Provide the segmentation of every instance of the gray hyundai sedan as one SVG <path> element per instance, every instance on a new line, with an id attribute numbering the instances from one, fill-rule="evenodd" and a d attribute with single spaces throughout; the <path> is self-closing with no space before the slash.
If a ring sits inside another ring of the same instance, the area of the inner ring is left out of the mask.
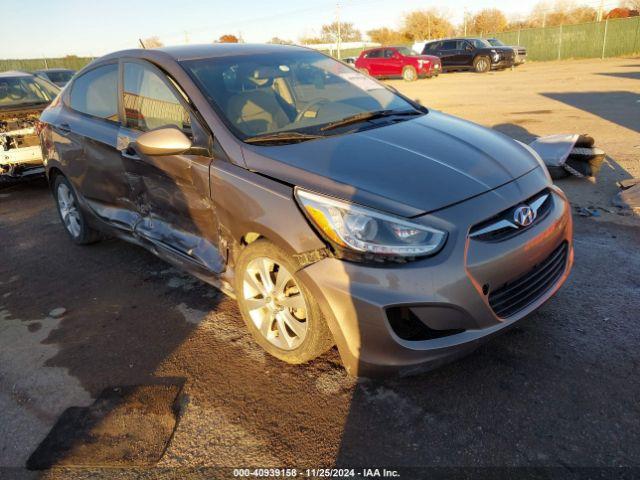
<path id="1" fill-rule="evenodd" d="M 41 139 L 47 174 L 64 228 L 75 244 L 90 244 L 107 234 L 134 242 L 236 298 L 248 330 L 266 351 L 287 363 L 306 363 L 336 345 L 350 374 L 413 373 L 435 367 L 474 350 L 482 341 L 514 324 L 546 302 L 566 280 L 573 261 L 571 208 L 563 192 L 553 184 L 540 158 L 528 147 L 497 132 L 421 106 L 387 86 L 313 50 L 294 46 L 220 44 L 118 52 L 98 59 L 79 72 L 42 115 Z"/>

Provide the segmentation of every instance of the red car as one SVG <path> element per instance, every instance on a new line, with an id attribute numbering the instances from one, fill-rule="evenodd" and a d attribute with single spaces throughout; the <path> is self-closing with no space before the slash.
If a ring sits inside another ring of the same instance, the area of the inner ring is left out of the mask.
<path id="1" fill-rule="evenodd" d="M 439 75 L 442 69 L 440 60 L 438 57 L 427 55 L 421 55 L 412 50 L 408 47 L 383 47 L 372 49 L 362 51 L 355 63 L 355 67 L 362 72 L 378 78 L 402 78 L 406 81 L 413 81 L 420 77 L 430 78 Z"/>

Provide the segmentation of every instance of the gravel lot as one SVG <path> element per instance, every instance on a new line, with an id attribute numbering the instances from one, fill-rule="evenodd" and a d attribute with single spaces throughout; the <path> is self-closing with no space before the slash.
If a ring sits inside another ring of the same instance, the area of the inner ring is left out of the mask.
<path id="1" fill-rule="evenodd" d="M 555 467 L 560 476 L 575 474 L 577 467 L 640 467 L 640 350 L 640 218 L 617 213 L 610 205 L 618 179 L 640 177 L 640 58 L 534 64 L 491 74 L 456 73 L 413 83 L 389 82 L 422 103 L 497 129 L 524 141 L 545 134 L 571 132 L 592 134 L 609 156 L 596 181 L 570 179 L 559 182 L 576 205 L 602 208 L 598 217 L 575 217 L 575 268 L 566 286 L 537 313 L 464 359 L 431 373 L 406 379 L 358 380 L 346 377 L 335 350 L 306 366 L 287 366 L 264 354 L 246 333 L 234 302 L 201 282 L 174 269 L 139 248 L 113 239 L 87 248 L 72 245 L 59 223 L 50 193 L 43 181 L 0 189 L 0 471 L 22 476 L 27 461 L 79 467 L 150 466 L 167 469 L 207 466 L 304 467 L 356 466 L 496 466 Z M 63 455 L 45 451 L 49 440 L 61 434 L 60 417 L 69 418 L 69 407 L 81 420 L 67 435 L 68 448 Z M 175 419 L 162 407 L 141 406 L 140 397 L 162 391 L 163 403 L 174 401 Z M 134 399 L 120 399 L 113 393 L 133 384 L 149 386 Z M 59 319 L 47 315 L 58 306 L 67 310 Z M 88 437 L 101 448 L 82 449 Z M 44 476 L 67 476 L 67 470 L 55 470 Z"/>

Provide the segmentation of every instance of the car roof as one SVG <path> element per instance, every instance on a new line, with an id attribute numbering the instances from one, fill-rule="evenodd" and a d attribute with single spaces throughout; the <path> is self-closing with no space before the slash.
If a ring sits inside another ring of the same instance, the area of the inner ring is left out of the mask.
<path id="1" fill-rule="evenodd" d="M 230 56 L 272 53 L 287 51 L 307 51 L 314 50 L 308 47 L 288 45 L 272 44 L 218 43 L 214 44 L 186 45 L 165 47 L 154 49 L 131 49 L 114 52 L 103 57 L 99 60 L 129 56 L 136 57 L 146 55 L 156 51 L 158 56 L 169 57 L 176 61 L 226 57 Z"/>
<path id="2" fill-rule="evenodd" d="M 0 72 L 0 78 L 27 77 L 32 77 L 33 75 L 27 72 L 26 72 L 14 70 L 10 71 Z"/>

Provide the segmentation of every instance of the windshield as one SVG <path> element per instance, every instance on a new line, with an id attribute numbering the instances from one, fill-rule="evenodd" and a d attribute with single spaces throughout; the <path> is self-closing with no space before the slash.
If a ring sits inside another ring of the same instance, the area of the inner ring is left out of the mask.
<path id="1" fill-rule="evenodd" d="M 51 102 L 59 93 L 59 89 L 50 83 L 36 77 L 30 76 L 17 76 L 15 77 L 0 77 L 0 108 L 7 108 L 18 107 L 30 104 L 42 104 Z"/>
<path id="2" fill-rule="evenodd" d="M 488 42 L 493 46 L 504 46 L 504 43 L 497 39 L 489 39 Z"/>
<path id="3" fill-rule="evenodd" d="M 49 79 L 53 82 L 57 84 L 66 84 L 72 77 L 74 73 L 73 71 L 47 71 L 46 74 Z"/>
<path id="4" fill-rule="evenodd" d="M 358 114 L 386 110 L 399 110 L 416 109 L 413 105 L 374 80 L 333 59 L 313 51 L 289 51 L 282 52 L 195 60 L 181 62 L 208 98 L 210 102 L 240 139 L 262 135 L 293 131 L 314 134 L 319 133 L 321 126 Z"/>
<path id="5" fill-rule="evenodd" d="M 408 47 L 397 47 L 397 50 L 401 55 L 406 56 L 417 56 L 420 54 Z"/>
<path id="6" fill-rule="evenodd" d="M 470 39 L 470 40 L 476 48 L 484 48 L 493 46 L 486 40 L 484 39 Z"/>

